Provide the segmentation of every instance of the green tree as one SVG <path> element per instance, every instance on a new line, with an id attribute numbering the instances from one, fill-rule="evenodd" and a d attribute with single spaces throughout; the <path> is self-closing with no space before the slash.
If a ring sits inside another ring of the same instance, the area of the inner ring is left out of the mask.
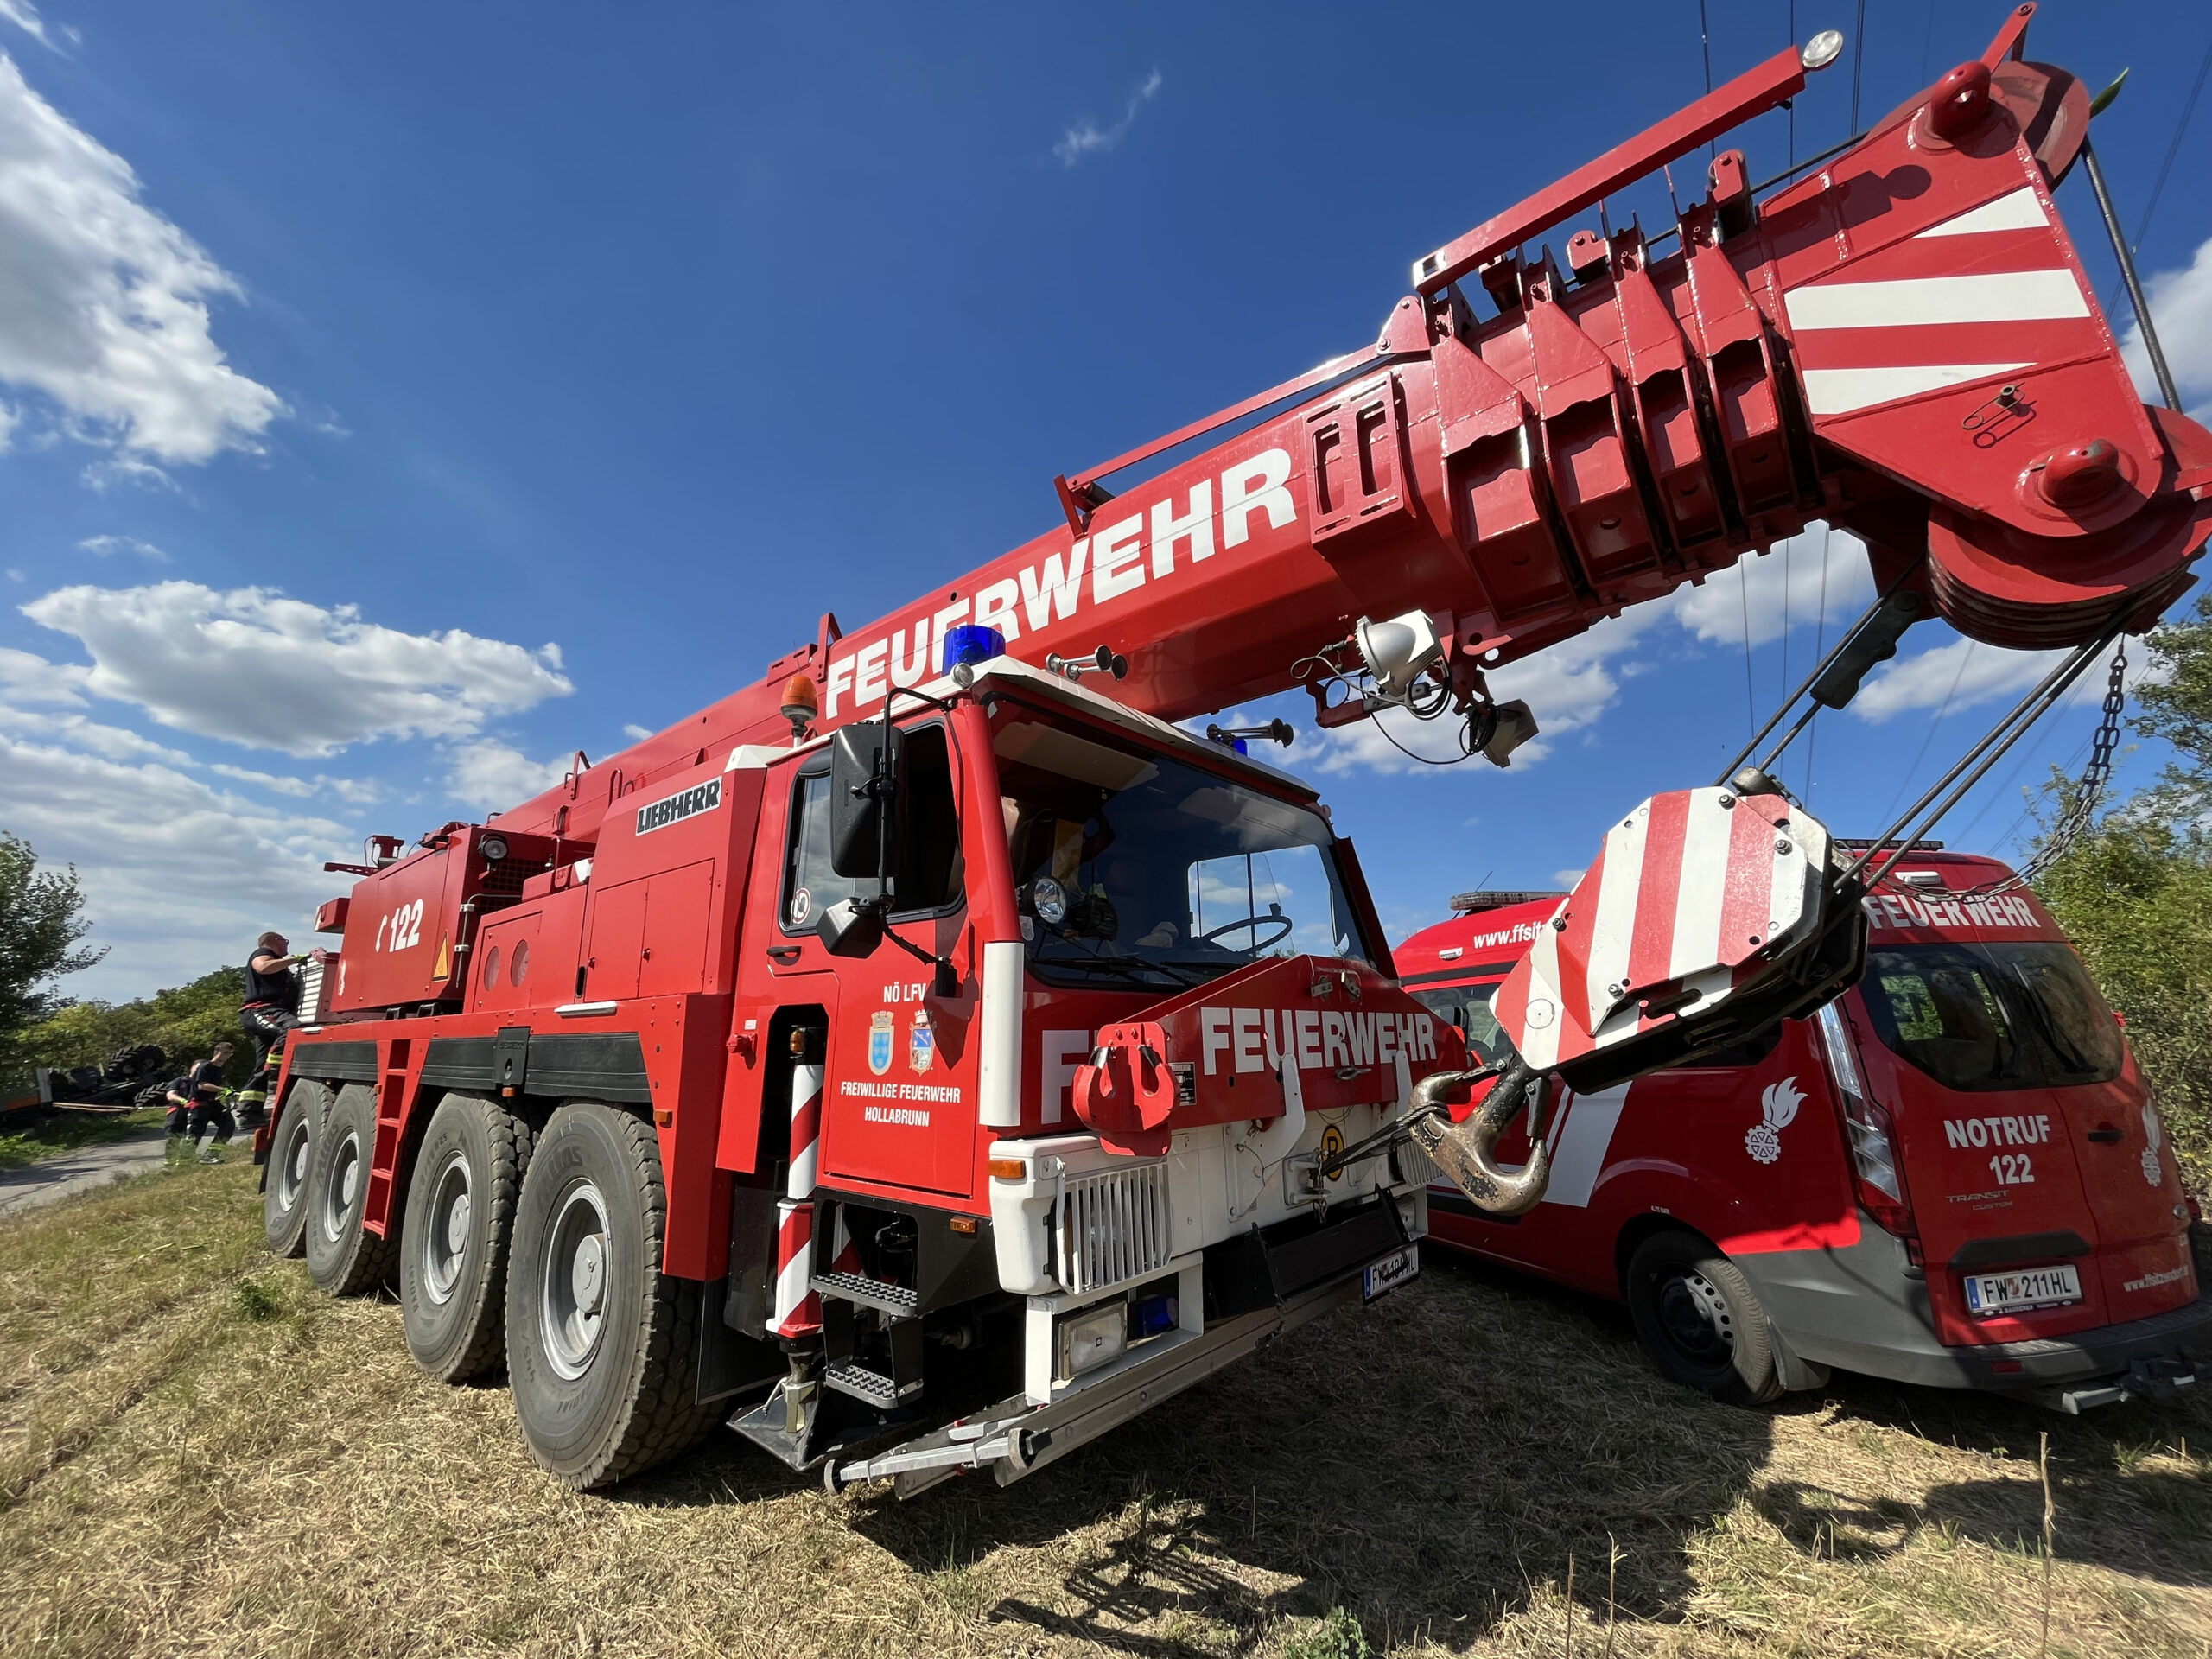
<path id="1" fill-rule="evenodd" d="M 161 1046 L 175 1062 L 204 1057 L 217 1041 L 228 1039 L 239 1046 L 249 1062 L 251 1052 L 238 1022 L 242 976 L 238 968 L 223 966 L 180 988 L 160 989 L 153 996 L 118 1004 L 91 1001 L 70 1004 L 20 1033 L 15 1042 L 16 1063 L 21 1069 L 41 1065 L 59 1068 L 100 1065 L 122 1049 L 149 1043 Z M 234 1058 L 230 1071 L 234 1079 L 244 1076 L 245 1067 Z"/>
<path id="2" fill-rule="evenodd" d="M 55 978 L 96 964 L 106 951 L 79 946 L 91 925 L 82 915 L 83 896 L 75 868 L 41 870 L 31 843 L 0 830 L 0 1045 L 5 1045 L 26 1027 L 48 1015 L 59 1001 L 49 987 Z"/>
<path id="3" fill-rule="evenodd" d="M 2170 743 L 2176 753 L 2154 784 L 2107 810 L 2037 881 L 2037 889 L 2072 939 L 2108 1001 L 2124 1015 L 2132 1047 L 2153 1088 L 2190 1187 L 2201 1195 L 2212 1194 L 2212 594 L 2200 599 L 2190 618 L 2159 626 L 2147 639 L 2158 678 L 2139 686 L 2135 729 Z"/>

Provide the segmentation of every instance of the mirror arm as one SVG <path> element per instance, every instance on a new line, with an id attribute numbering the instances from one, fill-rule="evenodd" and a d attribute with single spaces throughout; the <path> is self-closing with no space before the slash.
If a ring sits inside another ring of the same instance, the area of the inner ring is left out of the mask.
<path id="1" fill-rule="evenodd" d="M 933 969 L 931 994 L 941 998 L 951 998 L 959 995 L 959 980 L 950 957 L 934 954 L 898 934 L 887 925 L 883 933 L 885 938 L 918 961 L 930 964 Z"/>

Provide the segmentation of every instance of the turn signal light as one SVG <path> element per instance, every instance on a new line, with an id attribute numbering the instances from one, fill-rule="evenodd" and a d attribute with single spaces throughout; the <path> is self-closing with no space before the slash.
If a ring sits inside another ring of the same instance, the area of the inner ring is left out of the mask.
<path id="1" fill-rule="evenodd" d="M 1027 1175 L 1027 1166 L 1025 1160 L 1019 1159 L 991 1159 L 987 1165 L 990 1178 L 1017 1181 L 1026 1179 Z"/>

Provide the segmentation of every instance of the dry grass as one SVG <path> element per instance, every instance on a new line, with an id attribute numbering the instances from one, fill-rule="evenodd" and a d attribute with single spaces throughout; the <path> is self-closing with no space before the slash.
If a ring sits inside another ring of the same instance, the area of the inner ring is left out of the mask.
<path id="1" fill-rule="evenodd" d="M 725 1434 L 689 1461 L 605 1497 L 575 1497 L 537 1472 L 521 1449 L 503 1389 L 441 1388 L 412 1370 L 392 1304 L 325 1300 L 297 1266 L 261 1255 L 250 1169 L 238 1165 L 156 1177 L 0 1228 L 0 1648 L 8 1654 L 1076 1654 L 1286 1656 L 1562 1653 L 1573 1562 L 1575 1653 L 1601 1654 L 1612 1576 L 1618 1655 L 2035 1655 L 2043 1605 L 2037 1433 L 2050 1430 L 2058 1523 L 2050 1653 L 2204 1656 L 2212 1637 L 2212 1412 L 2129 1408 L 2077 1422 L 2005 1404 L 1854 1382 L 1764 1414 L 1714 1407 L 1658 1381 L 1611 1309 L 1520 1281 L 1437 1263 L 1412 1291 L 1321 1323 L 1014 1489 L 957 1484 L 905 1506 L 879 1493 L 835 1500 Z"/>

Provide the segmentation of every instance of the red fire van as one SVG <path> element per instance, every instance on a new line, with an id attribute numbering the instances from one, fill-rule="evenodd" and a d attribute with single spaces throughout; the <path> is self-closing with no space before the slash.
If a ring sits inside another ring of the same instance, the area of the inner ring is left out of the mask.
<path id="1" fill-rule="evenodd" d="M 1869 964 L 1857 988 L 1758 1045 L 1563 1103 L 1543 1128 L 1554 1160 L 1547 1199 L 1527 1215 L 1503 1220 L 1478 1213 L 1447 1184 L 1430 1188 L 1432 1238 L 1628 1304 L 1640 1337 L 1662 1370 L 1681 1382 L 1745 1405 L 1826 1382 L 1831 1366 L 1917 1383 L 2023 1392 L 2067 1411 L 2187 1387 L 2212 1357 L 2212 1297 L 2201 1297 L 2190 1230 L 2194 1208 L 2117 1019 L 2040 901 L 1989 858 L 1917 848 L 1866 902 L 1871 925 Z M 1452 919 L 1419 932 L 1395 952 L 1403 984 L 1487 1052 L 1497 1039 L 1491 992 L 1559 908 L 1560 894 L 1465 894 Z"/>

